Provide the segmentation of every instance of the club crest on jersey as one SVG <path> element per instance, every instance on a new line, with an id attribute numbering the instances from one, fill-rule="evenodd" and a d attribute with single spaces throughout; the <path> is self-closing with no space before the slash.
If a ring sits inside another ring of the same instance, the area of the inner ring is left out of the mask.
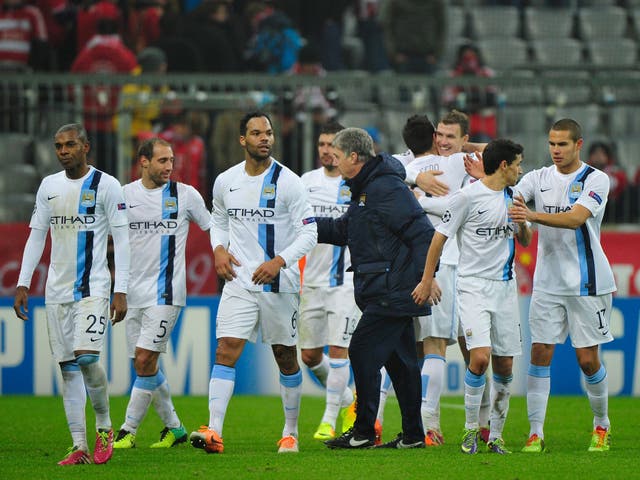
<path id="1" fill-rule="evenodd" d="M 351 199 L 351 192 L 349 186 L 345 185 L 342 185 L 339 190 L 338 199 L 339 203 L 346 203 L 350 201 Z"/>
<path id="2" fill-rule="evenodd" d="M 95 206 L 96 202 L 95 194 L 96 195 L 95 190 L 89 189 L 84 189 L 81 191 L 80 204 L 83 207 L 91 207 Z"/>
<path id="3" fill-rule="evenodd" d="M 583 183 L 578 181 L 574 182 L 572 182 L 569 187 L 569 198 L 574 200 L 579 198 L 582 192 L 583 188 Z"/>
<path id="4" fill-rule="evenodd" d="M 264 185 L 262 192 L 262 198 L 266 200 L 271 200 L 275 198 L 276 194 L 276 188 L 275 184 L 268 184 Z"/>
<path id="5" fill-rule="evenodd" d="M 362 193 L 360 196 L 358 206 L 362 207 L 365 206 L 366 202 L 366 193 Z"/>
<path id="6" fill-rule="evenodd" d="M 473 334 L 471 329 L 467 329 L 465 332 L 466 337 L 472 337 Z"/>
<path id="7" fill-rule="evenodd" d="M 173 213 L 177 212 L 178 209 L 177 200 L 175 197 L 168 197 L 164 199 L 163 210 L 165 212 L 169 213 Z"/>

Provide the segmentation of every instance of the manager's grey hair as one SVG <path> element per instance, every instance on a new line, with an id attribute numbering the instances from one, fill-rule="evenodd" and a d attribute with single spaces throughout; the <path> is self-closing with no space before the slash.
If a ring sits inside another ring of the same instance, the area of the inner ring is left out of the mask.
<path id="1" fill-rule="evenodd" d="M 370 159 L 375 157 L 374 144 L 372 137 L 363 129 L 359 128 L 346 128 L 336 133 L 336 134 L 332 142 L 332 146 L 348 154 L 355 152 L 358 156 L 359 161 L 366 162 Z"/>

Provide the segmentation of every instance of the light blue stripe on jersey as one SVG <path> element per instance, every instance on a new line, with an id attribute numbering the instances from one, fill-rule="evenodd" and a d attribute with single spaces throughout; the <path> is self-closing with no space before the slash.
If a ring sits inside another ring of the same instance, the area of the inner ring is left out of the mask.
<path id="1" fill-rule="evenodd" d="M 162 235 L 160 243 L 160 269 L 157 282 L 157 299 L 158 305 L 165 305 L 165 291 L 167 270 L 169 261 L 169 252 L 170 236 L 166 235 Z"/>
<path id="2" fill-rule="evenodd" d="M 263 180 L 259 206 L 263 208 L 275 208 L 275 203 L 277 192 L 277 180 L 281 169 L 276 162 L 272 162 L 271 168 Z M 261 247 L 263 248 L 265 261 L 269 261 L 275 257 L 274 244 L 275 246 L 275 225 L 271 224 L 258 224 L 258 240 Z M 277 287 L 273 288 L 276 283 L 271 283 L 263 285 L 263 291 L 267 292 L 278 291 Z M 278 282 L 279 278 L 273 281 Z"/>
<path id="3" fill-rule="evenodd" d="M 515 241 L 513 237 L 507 239 L 509 251 L 509 255 L 503 267 L 502 280 L 511 280 L 513 277 L 513 263 L 515 255 Z M 512 197 L 509 192 L 510 192 L 510 188 L 504 188 L 504 197 L 507 210 L 513 203 Z M 513 223 L 509 220 L 509 226 L 513 229 Z"/>
<path id="4" fill-rule="evenodd" d="M 329 274 L 329 286 L 332 287 L 338 286 L 343 284 L 344 275 L 342 271 L 340 271 L 344 269 L 344 247 L 338 246 L 333 246 L 332 254 L 332 259 L 331 268 Z"/>
<path id="5" fill-rule="evenodd" d="M 81 231 L 77 234 L 76 273 L 76 279 L 74 283 L 74 300 L 78 301 L 89 294 L 89 286 L 88 281 L 90 272 L 85 272 L 86 268 L 91 269 L 92 265 L 91 257 L 93 245 L 93 232 Z M 97 191 L 94 185 L 94 179 L 98 171 L 93 169 L 93 173 L 86 178 L 82 185 L 78 206 L 78 214 L 95 213 L 95 208 Z M 84 198 L 86 192 L 93 191 L 93 202 L 90 202 Z M 87 254 L 89 254 L 89 262 L 87 262 Z M 95 179 L 99 181 L 100 175 Z"/>

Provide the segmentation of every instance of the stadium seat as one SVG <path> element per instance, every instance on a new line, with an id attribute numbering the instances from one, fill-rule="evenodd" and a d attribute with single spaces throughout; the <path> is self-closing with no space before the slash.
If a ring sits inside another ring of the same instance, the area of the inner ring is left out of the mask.
<path id="1" fill-rule="evenodd" d="M 507 108 L 511 105 L 517 105 L 538 104 L 542 103 L 544 97 L 542 87 L 536 81 L 537 77 L 535 72 L 531 70 L 512 70 L 506 74 L 508 78 L 512 80 L 508 84 L 501 88 L 501 93 L 504 97 Z"/>
<path id="2" fill-rule="evenodd" d="M 578 18 L 579 34 L 582 39 L 586 41 L 615 37 L 623 37 L 627 29 L 627 13 L 625 9 L 617 6 L 595 6 L 578 9 Z"/>
<path id="3" fill-rule="evenodd" d="M 449 6 L 446 11 L 447 15 L 447 37 L 450 39 L 454 39 L 460 37 L 467 36 L 467 15 L 464 8 L 455 6 Z"/>
<path id="4" fill-rule="evenodd" d="M 583 46 L 581 42 L 572 38 L 549 38 L 547 39 L 538 39 L 531 41 L 531 45 L 535 62 L 539 67 L 568 67 L 582 65 L 584 59 L 583 50 Z"/>
<path id="5" fill-rule="evenodd" d="M 632 9 L 631 10 L 631 17 L 635 32 L 635 38 L 640 38 L 640 6 L 639 6 Z M 640 5 L 640 1 L 639 0 L 639 5 Z"/>
<path id="6" fill-rule="evenodd" d="M 571 118 L 576 120 L 581 125 L 585 138 L 591 138 L 601 134 L 603 127 L 601 121 L 601 113 L 600 106 L 594 103 L 583 105 L 568 105 L 555 107 L 551 113 L 551 123 L 562 118 Z"/>
<path id="7" fill-rule="evenodd" d="M 565 71 L 559 70 L 551 70 L 542 72 L 541 79 L 550 79 L 553 83 L 547 82 L 545 88 L 546 96 L 546 102 L 553 105 L 582 104 L 590 102 L 597 97 L 594 93 L 590 83 L 591 73 L 586 71 L 578 70 Z"/>
<path id="8" fill-rule="evenodd" d="M 0 133 L 0 157 L 0 168 L 4 168 L 7 165 L 19 163 L 33 163 L 33 153 L 34 141 L 31 135 L 23 133 L 6 132 L 4 133 Z M 12 152 L 9 156 L 7 152 Z"/>
<path id="9" fill-rule="evenodd" d="M 596 73 L 596 77 L 601 85 L 601 97 L 603 102 L 607 104 L 632 103 L 640 104 L 640 88 L 637 87 L 640 85 L 640 70 L 626 70 L 616 71 L 609 70 Z"/>
<path id="10" fill-rule="evenodd" d="M 617 136 L 628 136 L 637 135 L 640 130 L 640 108 L 636 105 L 613 105 L 608 107 L 607 106 L 608 118 L 608 125 L 611 132 Z M 634 154 L 637 158 L 638 153 L 637 150 Z"/>
<path id="11" fill-rule="evenodd" d="M 479 40 L 477 44 L 487 65 L 497 71 L 502 71 L 522 67 L 526 68 L 529 62 L 527 45 L 526 42 L 518 38 L 508 38 L 508 39 L 497 37 Z"/>
<path id="12" fill-rule="evenodd" d="M 30 220 L 34 208 L 36 195 L 33 193 L 11 193 L 13 194 L 0 195 L 0 223 L 21 222 L 26 222 Z"/>
<path id="13" fill-rule="evenodd" d="M 546 112 L 546 108 L 541 105 L 527 105 L 523 106 L 517 105 L 511 105 L 501 111 L 498 120 L 499 124 L 498 128 L 501 136 L 509 136 L 524 133 L 537 133 L 544 132 L 547 127 Z"/>
<path id="14" fill-rule="evenodd" d="M 620 67 L 637 67 L 638 49 L 635 41 L 627 38 L 618 38 L 616 39 L 610 39 L 594 40 L 587 43 L 587 50 L 592 63 L 597 66 L 613 68 Z"/>
<path id="15" fill-rule="evenodd" d="M 517 37 L 521 34 L 520 15 L 518 8 L 513 6 L 487 6 L 485 7 L 475 7 L 470 10 L 470 20 L 472 35 L 477 39 L 481 39 L 495 37 Z"/>
<path id="16" fill-rule="evenodd" d="M 574 29 L 574 18 L 573 10 L 566 8 L 551 8 L 529 7 L 524 10 L 524 26 L 525 36 L 530 39 L 568 38 L 571 37 Z"/>
<path id="17" fill-rule="evenodd" d="M 49 138 L 45 138 L 41 139 L 36 139 L 34 143 L 34 163 L 41 177 L 43 177 L 61 170 L 61 166 L 58 160 L 53 147 L 53 140 Z"/>
<path id="18" fill-rule="evenodd" d="M 2 175 L 0 175 L 0 195 L 15 193 L 36 193 L 40 178 L 35 166 L 23 163 L 8 164 L 3 167 Z"/>

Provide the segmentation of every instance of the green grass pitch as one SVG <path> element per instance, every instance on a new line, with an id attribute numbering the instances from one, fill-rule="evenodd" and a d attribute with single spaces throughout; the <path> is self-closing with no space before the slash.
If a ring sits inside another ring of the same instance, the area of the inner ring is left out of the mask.
<path id="1" fill-rule="evenodd" d="M 591 427 L 591 414 L 586 397 L 555 396 L 550 399 L 545 430 L 548 452 L 540 455 L 519 453 L 528 433 L 525 399 L 521 397 L 512 398 L 504 436 L 507 446 L 515 453 L 506 456 L 484 453 L 472 456 L 460 454 L 459 445 L 464 419 L 461 397 L 442 397 L 442 425 L 446 443 L 441 447 L 422 450 L 331 450 L 311 438 L 323 412 L 324 398 L 303 397 L 300 424 L 300 454 L 277 454 L 276 442 L 280 437 L 283 422 L 282 406 L 279 397 L 234 396 L 229 407 L 224 430 L 225 454 L 209 455 L 186 444 L 165 450 L 149 449 L 149 445 L 158 439 L 162 426 L 156 414 L 151 410 L 138 432 L 136 449 L 116 450 L 111 461 L 105 465 L 56 466 L 71 443 L 60 398 L 21 396 L 0 396 L 0 479 L 40 478 L 45 479 L 214 479 L 231 480 L 247 478 L 264 479 L 436 479 L 617 479 L 640 478 L 640 465 L 635 434 L 640 426 L 640 398 L 619 397 L 610 399 L 610 416 L 612 420 L 612 450 L 607 453 L 587 453 Z M 173 402 L 188 432 L 208 421 L 207 399 L 203 397 L 176 397 Z M 396 398 L 390 397 L 385 411 L 384 440 L 390 440 L 401 430 Z M 116 431 L 123 421 L 127 397 L 115 397 L 111 403 L 112 422 Z M 89 407 L 87 413 L 88 424 L 93 426 L 93 416 Z M 93 446 L 93 432 L 89 442 Z"/>

